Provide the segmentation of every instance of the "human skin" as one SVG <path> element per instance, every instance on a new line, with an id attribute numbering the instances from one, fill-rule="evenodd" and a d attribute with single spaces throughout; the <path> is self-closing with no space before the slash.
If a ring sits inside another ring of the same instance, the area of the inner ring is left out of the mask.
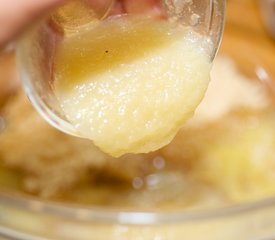
<path id="1" fill-rule="evenodd" d="M 0 0 L 0 49 L 6 45 L 10 41 L 16 37 L 30 24 L 36 19 L 51 9 L 63 3 L 66 0 Z"/>
<path id="2" fill-rule="evenodd" d="M 26 27 L 32 23 L 38 18 L 42 16 L 52 9 L 66 2 L 66 0 L 0 0 L 0 51 L 2 47 L 3 47 L 23 32 Z M 131 13 L 150 12 L 157 15 L 160 14 L 159 5 L 161 0 L 114 0 L 113 14 L 126 13 L 124 12 Z M 84 0 L 87 1 L 91 1 L 93 6 L 98 2 L 102 2 L 102 0 Z"/>

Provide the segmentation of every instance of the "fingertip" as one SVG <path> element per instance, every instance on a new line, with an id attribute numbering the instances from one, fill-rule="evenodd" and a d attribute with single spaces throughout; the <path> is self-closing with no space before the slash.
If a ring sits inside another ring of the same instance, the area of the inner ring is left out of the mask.
<path id="1" fill-rule="evenodd" d="M 64 3 L 67 0 L 38 0 L 40 1 L 34 0 L 9 0 L 5 1 L 0 1 L 0 48 L 6 45 L 10 41 L 20 34 L 28 25 L 33 23 L 37 19 L 42 16 L 53 8 Z"/>

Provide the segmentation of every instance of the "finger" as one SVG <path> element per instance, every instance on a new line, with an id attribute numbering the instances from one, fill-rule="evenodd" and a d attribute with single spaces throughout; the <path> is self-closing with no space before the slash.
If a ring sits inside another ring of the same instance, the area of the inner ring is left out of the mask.
<path id="1" fill-rule="evenodd" d="M 65 1 L 63 0 L 1 0 L 0 3 L 0 48 L 4 46 L 9 41 L 20 33 L 28 24 L 32 23 L 35 19 L 44 14 L 45 11 L 49 11 L 53 7 Z"/>
<path id="2" fill-rule="evenodd" d="M 110 13 L 108 14 L 111 16 L 117 15 L 125 13 L 125 11 L 122 1 L 116 0 L 115 0 L 112 8 Z"/>
<path id="3" fill-rule="evenodd" d="M 86 3 L 91 7 L 98 17 L 100 19 L 106 15 L 113 6 L 113 0 L 85 0 Z"/>
<path id="4" fill-rule="evenodd" d="M 149 15 L 155 17 L 162 16 L 163 14 L 162 5 L 160 0 L 138 0 L 140 1 L 134 0 L 124 0 L 124 3 L 125 9 L 127 13 L 136 14 L 142 14 Z"/>

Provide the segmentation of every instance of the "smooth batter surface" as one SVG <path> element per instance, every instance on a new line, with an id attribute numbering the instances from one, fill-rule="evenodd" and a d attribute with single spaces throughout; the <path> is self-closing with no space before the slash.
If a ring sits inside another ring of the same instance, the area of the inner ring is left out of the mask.
<path id="1" fill-rule="evenodd" d="M 189 31 L 166 21 L 140 18 L 132 18 L 123 16 L 107 20 L 90 30 L 64 40 L 57 52 L 55 64 L 55 93 L 67 118 L 82 136 L 90 139 L 104 151 L 114 156 L 118 156 L 128 153 L 139 153 L 153 151 L 169 143 L 182 125 L 193 113 L 195 109 L 202 99 L 209 83 L 209 73 L 211 66 L 209 57 L 201 47 L 203 39 Z"/>

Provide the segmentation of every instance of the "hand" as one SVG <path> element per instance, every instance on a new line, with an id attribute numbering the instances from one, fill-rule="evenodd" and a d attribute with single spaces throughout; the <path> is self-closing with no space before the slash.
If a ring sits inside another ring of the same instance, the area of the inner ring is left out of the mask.
<path id="1" fill-rule="evenodd" d="M 163 11 L 161 3 L 161 0 L 115 0 L 114 8 L 113 9 L 112 14 L 127 13 L 139 14 L 141 13 L 145 14 L 149 14 L 152 16 L 157 16 L 155 17 L 162 16 L 163 14 L 162 10 Z"/>
<path id="2" fill-rule="evenodd" d="M 43 13 L 48 11 L 52 8 L 64 2 L 64 0 L 0 0 L 0 49 L 6 45 L 10 41 L 20 33 L 22 32 L 27 25 L 31 23 Z"/>
<path id="3" fill-rule="evenodd" d="M 0 0 L 0 49 L 6 44 L 23 31 L 26 26 L 31 23 L 37 18 L 46 12 L 55 7 L 65 2 L 67 0 Z M 154 16 L 158 17 L 162 15 L 161 0 L 116 0 L 111 14 L 130 13 L 138 14 L 139 13 L 147 13 Z M 88 0 L 94 4 L 101 3 L 101 1 L 97 0 Z"/>

